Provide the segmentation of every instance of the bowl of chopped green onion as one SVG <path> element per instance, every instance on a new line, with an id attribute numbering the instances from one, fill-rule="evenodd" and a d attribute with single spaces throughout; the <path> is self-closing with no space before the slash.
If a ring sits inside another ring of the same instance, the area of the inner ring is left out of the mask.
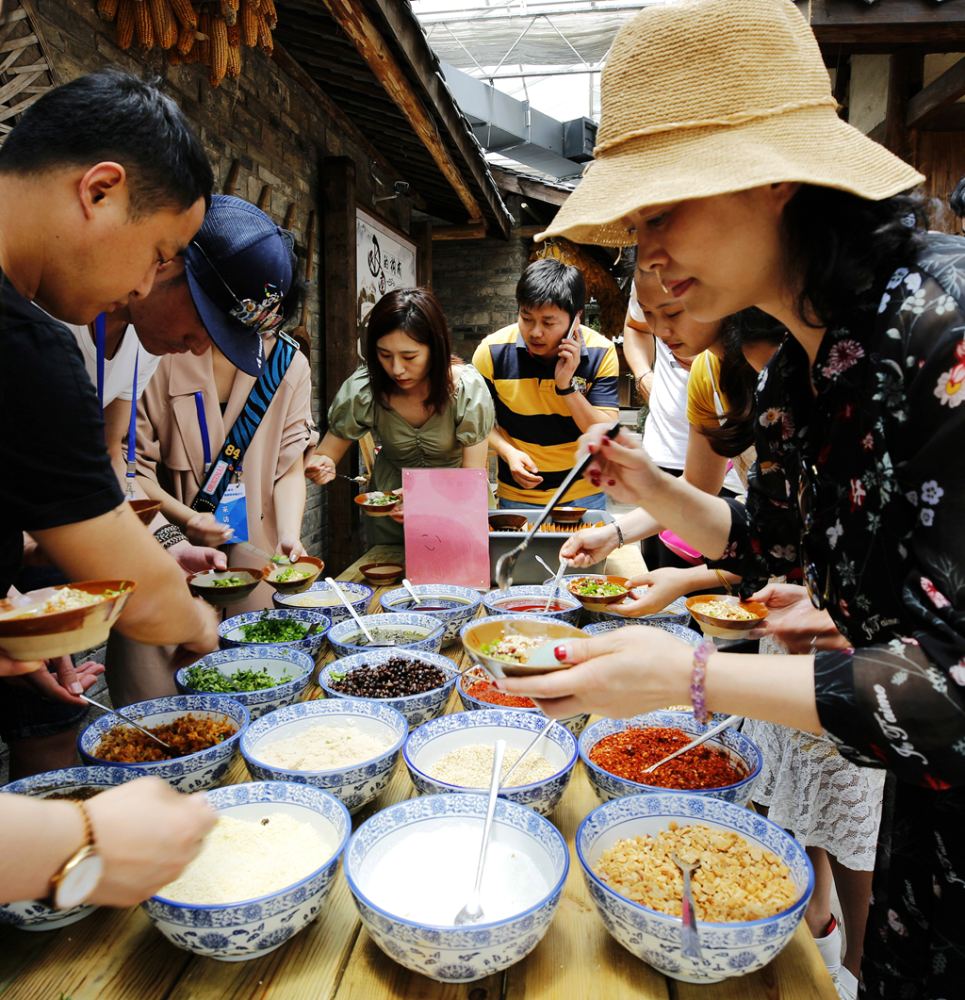
<path id="1" fill-rule="evenodd" d="M 274 647 L 247 646 L 229 648 L 209 654 L 189 666 L 179 669 L 175 675 L 175 683 L 180 693 L 208 693 L 225 694 L 244 705 L 253 720 L 279 707 L 296 703 L 310 682 L 315 663 L 309 653 L 283 646 Z"/>
<path id="2" fill-rule="evenodd" d="M 267 646 L 277 645 L 300 650 L 315 658 L 321 653 L 332 619 L 318 611 L 298 608 L 280 609 L 248 612 L 226 619 L 218 627 L 222 648 L 241 647 L 252 645 Z"/>
<path id="3" fill-rule="evenodd" d="M 209 570 L 193 573 L 187 579 L 188 586 L 193 594 L 218 607 L 224 607 L 244 601 L 265 577 L 265 571 L 261 569 L 236 567 L 223 570 Z"/>
<path id="4" fill-rule="evenodd" d="M 308 590 L 317 579 L 325 564 L 319 558 L 304 556 L 293 563 L 276 565 L 265 577 L 265 581 L 279 593 L 287 595 L 300 593 Z"/>

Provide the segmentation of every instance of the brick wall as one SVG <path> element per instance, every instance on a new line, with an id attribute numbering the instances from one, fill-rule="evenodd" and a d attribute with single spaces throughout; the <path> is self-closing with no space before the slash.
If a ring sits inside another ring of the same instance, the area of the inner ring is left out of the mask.
<path id="1" fill-rule="evenodd" d="M 317 420 L 324 421 L 328 402 L 319 395 L 324 386 L 324 351 L 320 349 L 319 312 L 325 285 L 318 250 L 324 220 L 318 201 L 318 171 L 322 156 L 347 156 L 355 160 L 359 201 L 368 205 L 379 187 L 391 189 L 391 182 L 350 139 L 329 121 L 317 104 L 273 62 L 256 49 L 245 49 L 240 80 L 224 80 L 219 88 L 212 88 L 207 81 L 207 67 L 199 64 L 170 66 L 163 52 L 122 51 L 114 44 L 115 26 L 98 18 L 93 0 L 36 0 L 37 24 L 53 60 L 55 82 L 62 83 L 110 63 L 139 74 L 152 73 L 163 78 L 165 90 L 178 102 L 198 131 L 210 157 L 220 191 L 234 158 L 241 162 L 235 194 L 256 204 L 265 184 L 272 185 L 266 212 L 280 225 L 291 203 L 296 204 L 293 227 L 301 252 L 305 246 L 309 211 L 316 210 L 315 272 L 309 296 L 308 330 L 312 345 L 313 411 Z M 302 537 L 311 553 L 326 558 L 328 531 L 325 489 L 310 485 Z M 403 198 L 379 206 L 388 221 L 408 233 L 410 226 L 409 205 Z"/>
<path id="2" fill-rule="evenodd" d="M 433 243 L 433 290 L 443 306 L 450 328 L 455 352 L 468 361 L 481 339 L 499 329 L 516 321 L 515 287 L 528 262 L 533 240 L 520 234 L 519 221 L 521 215 L 519 195 L 507 195 L 506 202 L 515 222 L 509 241 L 491 239 L 456 241 L 438 240 Z"/>

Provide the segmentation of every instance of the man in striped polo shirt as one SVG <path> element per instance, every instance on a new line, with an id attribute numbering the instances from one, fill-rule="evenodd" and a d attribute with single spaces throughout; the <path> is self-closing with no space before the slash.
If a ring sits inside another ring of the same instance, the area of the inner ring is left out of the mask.
<path id="1" fill-rule="evenodd" d="M 494 400 L 497 425 L 490 436 L 490 444 L 498 456 L 497 493 L 500 508 L 544 507 L 575 463 L 578 437 L 594 423 L 612 423 L 618 415 L 618 359 L 611 341 L 579 323 L 587 294 L 581 271 L 550 257 L 531 263 L 517 283 L 518 322 L 487 337 L 473 354 L 473 366 L 485 377 Z M 586 479 L 574 482 L 560 503 L 592 509 L 605 509 L 606 494 L 596 491 Z"/>

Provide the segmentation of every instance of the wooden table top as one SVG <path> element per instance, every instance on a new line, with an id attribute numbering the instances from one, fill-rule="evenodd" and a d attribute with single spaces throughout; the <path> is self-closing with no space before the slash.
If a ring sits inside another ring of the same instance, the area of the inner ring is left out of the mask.
<path id="1" fill-rule="evenodd" d="M 82 921 L 61 930 L 31 933 L 9 926 L 0 927 L 0 995 L 6 1000 L 304 1000 L 583 1000 L 837 1000 L 837 994 L 810 935 L 803 923 L 785 950 L 764 969 L 747 976 L 699 986 L 670 980 L 624 950 L 607 932 L 588 895 L 573 844 L 579 822 L 599 803 L 579 763 L 561 804 L 550 818 L 571 845 L 571 865 L 560 906 L 548 933 L 530 955 L 507 970 L 470 984 L 440 984 L 403 968 L 378 949 L 362 926 L 344 876 L 340 872 L 319 918 L 271 954 L 250 961 L 230 963 L 197 957 L 170 944 L 152 925 L 140 906 L 124 910 L 101 908 Z M 400 763 L 387 790 L 353 819 L 355 828 L 376 810 L 416 794 L 405 767 Z M 643 570 L 638 547 L 629 546 L 611 556 L 608 571 L 626 576 Z M 358 568 L 363 562 L 399 559 L 400 549 L 378 545 L 339 577 L 362 583 Z M 229 773 L 227 784 L 249 780 L 240 755 Z M 445 650 L 458 665 L 466 656 L 458 644 Z M 454 691 L 447 711 L 458 711 L 462 708 Z M 311 684 L 306 697 L 316 697 L 321 690 Z"/>

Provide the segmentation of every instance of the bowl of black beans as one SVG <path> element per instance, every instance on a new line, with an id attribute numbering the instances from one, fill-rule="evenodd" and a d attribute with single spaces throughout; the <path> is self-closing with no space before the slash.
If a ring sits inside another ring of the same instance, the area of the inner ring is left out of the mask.
<path id="1" fill-rule="evenodd" d="M 327 697 L 372 699 L 390 705 L 406 717 L 410 730 L 443 714 L 457 676 L 457 669 L 453 661 L 441 654 L 391 649 L 374 649 L 369 652 L 356 654 L 333 661 L 321 670 L 318 680 Z"/>

